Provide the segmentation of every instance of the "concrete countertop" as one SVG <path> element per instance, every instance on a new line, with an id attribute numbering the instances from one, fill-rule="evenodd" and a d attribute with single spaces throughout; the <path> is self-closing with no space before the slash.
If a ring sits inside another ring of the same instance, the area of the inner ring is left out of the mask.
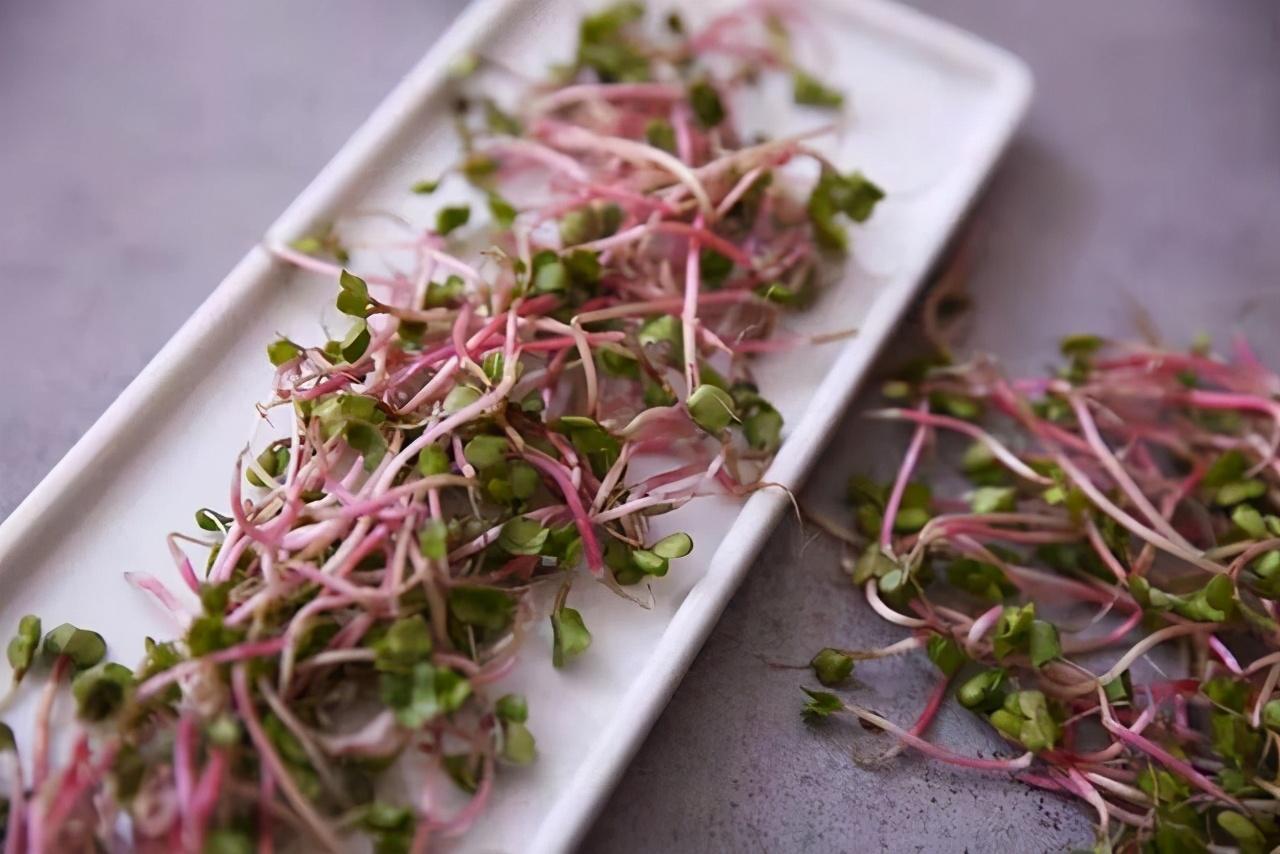
<path id="1" fill-rule="evenodd" d="M 460 0 L 386 0 L 378 4 L 232 0 L 188 4 L 93 0 L 79 3 L 0 2 L 0 189 L 0 300 L 8 362 L 0 404 L 0 517 L 10 512 L 141 368 L 462 7 Z M 970 289 L 979 307 L 966 340 L 1017 366 L 1036 367 L 1063 333 L 1085 330 L 1131 336 L 1141 312 L 1173 343 L 1197 333 L 1247 332 L 1274 364 L 1280 357 L 1280 238 L 1280 7 L 1268 0 L 1129 0 L 1048 4 L 1031 0 L 921 0 L 915 4 L 1010 48 L 1029 62 L 1039 85 L 1029 120 L 971 220 L 967 237 L 974 261 Z M 846 586 L 833 544 L 788 518 L 734 600 L 582 847 L 587 851 L 1057 850 L 1090 842 L 1089 819 L 1077 807 L 994 776 L 956 773 L 907 755 L 880 769 L 856 764 L 879 750 L 877 737 L 850 726 L 808 731 L 798 718 L 800 673 L 768 668 L 765 660 L 804 661 L 822 645 L 871 646 L 896 637 Z M 802 498 L 836 510 L 846 474 L 858 470 L 886 474 L 888 459 L 906 444 L 900 432 L 863 423 L 856 414 L 869 396 L 852 409 Z M 898 721 L 914 718 L 933 675 L 925 661 L 862 666 L 863 701 Z M 972 751 L 995 746 L 975 719 L 949 708 L 933 731 L 939 739 Z"/>

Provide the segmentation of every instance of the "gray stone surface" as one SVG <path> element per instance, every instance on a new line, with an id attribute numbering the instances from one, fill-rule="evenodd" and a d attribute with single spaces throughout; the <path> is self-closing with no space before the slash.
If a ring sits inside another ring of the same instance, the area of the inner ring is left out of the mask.
<path id="1" fill-rule="evenodd" d="M 289 0 L 189 3 L 0 1 L 0 305 L 7 359 L 0 404 L 0 515 L 9 513 L 153 354 L 461 7 L 461 0 L 387 0 L 376 5 Z M 1272 327 L 1280 318 L 1280 35 L 1280 7 L 1268 0 L 1147 0 L 1044 3 L 1037 0 L 922 0 L 917 4 L 1009 47 L 1030 62 L 1040 86 L 1029 120 L 972 221 L 969 240 L 976 258 L 971 288 L 981 308 L 968 339 L 1017 365 L 1036 366 L 1059 334 L 1080 329 L 1131 334 L 1140 308 L 1174 342 L 1199 330 L 1249 333 L 1273 360 L 1280 355 Z M 840 582 L 832 545 L 788 519 L 747 580 L 583 846 L 588 851 L 1056 850 L 1088 840 L 1088 820 L 1073 807 L 995 778 L 957 774 L 908 756 L 877 770 L 858 765 L 882 746 L 877 737 L 851 726 L 809 732 L 797 719 L 799 673 L 769 668 L 765 660 L 802 661 L 825 644 L 868 646 L 894 637 Z M 847 471 L 880 467 L 904 442 L 891 430 L 873 429 L 851 414 L 822 460 L 804 499 L 834 507 Z M 862 666 L 865 701 L 898 720 L 914 716 L 932 676 L 923 663 Z M 940 739 L 973 750 L 993 747 L 970 718 L 949 710 L 935 732 Z"/>

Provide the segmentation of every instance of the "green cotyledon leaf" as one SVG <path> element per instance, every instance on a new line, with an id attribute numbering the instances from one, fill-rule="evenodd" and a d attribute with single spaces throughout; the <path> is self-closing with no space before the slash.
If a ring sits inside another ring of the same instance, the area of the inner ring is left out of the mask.
<path id="1" fill-rule="evenodd" d="M 562 606 L 552 613 L 551 620 L 553 631 L 553 665 L 561 668 L 569 661 L 585 652 L 591 644 L 591 634 L 586 627 L 580 612 L 572 608 Z"/>

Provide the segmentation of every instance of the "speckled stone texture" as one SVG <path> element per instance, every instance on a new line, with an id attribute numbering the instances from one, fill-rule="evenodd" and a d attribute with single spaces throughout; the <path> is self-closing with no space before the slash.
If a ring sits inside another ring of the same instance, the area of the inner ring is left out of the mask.
<path id="1" fill-rule="evenodd" d="M 138 371 L 464 4 L 456 0 L 386 0 L 378 4 L 235 0 L 206 3 L 0 1 L 0 305 L 7 362 L 0 388 L 0 515 L 10 511 Z M 1273 329 L 1280 315 L 1280 7 L 1271 0 L 1145 0 L 1045 3 L 1040 0 L 919 0 L 918 5 L 1010 48 L 1029 61 L 1039 84 L 1031 115 L 968 228 L 978 312 L 967 339 L 1024 368 L 1041 364 L 1058 335 L 1081 329 L 1132 335 L 1140 308 L 1171 342 L 1200 331 L 1249 333 L 1273 363 L 1280 355 Z M 887 744 L 881 737 L 842 723 L 811 730 L 798 719 L 800 671 L 769 668 L 767 661 L 802 662 L 822 645 L 870 646 L 899 636 L 861 605 L 836 570 L 837 548 L 790 519 L 781 525 L 581 848 L 590 852 L 1054 851 L 1089 842 L 1089 818 L 1072 805 L 994 777 L 949 771 L 907 755 L 882 768 L 862 766 Z M 806 502 L 836 510 L 845 475 L 857 468 L 883 474 L 906 442 L 897 430 L 860 421 L 854 407 L 803 495 Z M 860 699 L 898 721 L 914 717 L 933 678 L 925 662 L 860 665 Z M 971 717 L 948 708 L 933 735 L 964 750 L 989 751 L 996 745 Z M 905 331 L 881 366 L 892 365 L 910 333 Z"/>

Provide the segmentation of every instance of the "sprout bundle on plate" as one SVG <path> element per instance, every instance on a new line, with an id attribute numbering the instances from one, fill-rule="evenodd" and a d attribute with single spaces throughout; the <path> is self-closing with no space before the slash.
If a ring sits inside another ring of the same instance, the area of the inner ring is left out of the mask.
<path id="1" fill-rule="evenodd" d="M 105 662 L 102 637 L 68 625 L 42 636 L 38 619 L 25 619 L 8 651 L 18 685 L 32 665 L 49 664 L 27 778 L 10 732 L 1 733 L 5 854 L 100 845 L 108 849 L 247 851 L 302 834 L 309 847 L 338 848 L 344 835 L 362 830 L 381 851 L 423 850 L 433 837 L 460 834 L 478 817 L 501 763 L 530 763 L 537 752 L 526 702 L 493 687 L 511 669 L 530 618 L 550 618 L 556 667 L 589 651 L 589 618 L 571 606 L 571 583 L 579 567 L 629 598 L 694 548 L 688 535 L 650 536 L 647 521 L 712 491 L 743 495 L 755 488 L 782 435 L 782 417 L 752 384 L 748 356 L 805 343 L 780 331 L 779 314 L 808 300 L 822 277 L 822 253 L 845 248 L 847 223 L 867 219 L 882 192 L 860 174 L 841 174 L 798 137 L 746 140 L 732 117 L 740 90 L 773 73 L 789 81 L 797 101 L 820 110 L 839 107 L 841 97 L 791 65 L 782 19 L 758 7 L 719 18 L 693 34 L 673 15 L 662 38 L 646 37 L 640 6 L 625 3 L 583 20 L 576 59 L 509 113 L 477 93 L 461 67 L 457 118 L 464 156 L 446 175 L 428 176 L 405 191 L 441 199 L 426 230 L 398 219 L 401 237 L 355 246 L 338 227 L 274 249 L 286 262 L 330 276 L 347 325 L 333 341 L 272 341 L 275 389 L 262 412 L 284 435 L 236 461 L 227 513 L 202 508 L 195 518 L 204 535 L 169 540 L 182 581 L 200 600 L 193 609 L 151 574 L 130 575 L 186 627 L 175 642 L 152 642 L 138 671 Z M 379 773 L 399 759 L 439 770 L 472 797 L 460 808 L 450 808 L 433 777 L 392 803 L 374 798 Z M 72 690 L 83 721 L 66 764 L 50 760 L 49 709 L 72 670 Z M 537 614 L 532 589 L 558 587 L 549 615 Z M 464 188 L 486 208 L 475 211 L 452 191 Z M 633 474 L 643 459 L 654 474 Z"/>
<path id="2" fill-rule="evenodd" d="M 848 713 L 895 736 L 904 745 L 960 767 L 1012 772 L 1031 785 L 1081 798 L 1098 814 L 1098 850 L 1272 850 L 1279 840 L 1280 629 L 1277 611 L 1280 585 L 1280 377 L 1263 366 L 1241 340 L 1231 360 L 1211 355 L 1204 346 L 1184 353 L 1075 335 L 1061 344 L 1065 363 L 1054 376 L 1011 379 L 989 360 L 937 367 L 885 388 L 904 405 L 871 414 L 915 425 L 907 453 L 892 484 L 857 478 L 850 485 L 860 532 L 871 543 L 848 560 L 852 579 L 878 614 L 914 634 L 887 648 L 869 651 L 823 649 L 811 663 L 818 679 L 830 687 L 847 679 L 856 661 L 923 650 L 943 673 L 915 724 L 906 728 L 830 692 L 808 691 L 807 718 Z M 986 718 L 1018 755 L 991 759 L 961 755 L 924 738 L 952 683 L 960 705 Z M 957 434 L 971 443 L 959 464 L 971 488 L 945 499 L 914 480 L 925 444 L 938 433 Z M 1183 653 L 1175 671 L 1148 659 L 1156 651 Z"/>

